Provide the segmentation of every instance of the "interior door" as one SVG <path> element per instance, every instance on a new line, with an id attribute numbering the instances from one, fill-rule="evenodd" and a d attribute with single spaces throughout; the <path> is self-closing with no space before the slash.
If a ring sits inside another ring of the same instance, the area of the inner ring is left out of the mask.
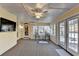
<path id="1" fill-rule="evenodd" d="M 75 55 L 77 55 L 79 51 L 78 46 L 79 45 L 78 38 L 78 19 L 77 18 L 73 18 L 75 19 L 68 20 L 68 40 L 67 44 L 68 42 L 67 49 L 70 53 L 71 53 Z"/>
<path id="2" fill-rule="evenodd" d="M 65 49 L 66 49 L 66 40 L 65 35 L 66 37 L 65 26 L 65 21 L 64 21 L 60 23 L 59 26 L 59 36 L 60 40 L 59 41 L 59 45 Z"/>

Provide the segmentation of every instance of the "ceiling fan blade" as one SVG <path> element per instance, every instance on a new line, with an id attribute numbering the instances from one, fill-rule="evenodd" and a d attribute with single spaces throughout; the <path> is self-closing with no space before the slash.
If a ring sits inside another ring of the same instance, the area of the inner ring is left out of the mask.
<path id="1" fill-rule="evenodd" d="M 37 3 L 36 6 L 36 8 L 40 8 L 41 9 L 46 5 L 48 4 L 46 3 Z"/>
<path id="2" fill-rule="evenodd" d="M 28 14 L 28 15 L 32 16 L 33 14 L 34 13 L 30 10 L 33 9 L 31 7 L 26 5 L 27 4 L 22 4 L 25 10 Z"/>
<path id="3" fill-rule="evenodd" d="M 48 7 L 48 9 L 69 9 L 67 8 L 58 8 L 52 7 Z"/>

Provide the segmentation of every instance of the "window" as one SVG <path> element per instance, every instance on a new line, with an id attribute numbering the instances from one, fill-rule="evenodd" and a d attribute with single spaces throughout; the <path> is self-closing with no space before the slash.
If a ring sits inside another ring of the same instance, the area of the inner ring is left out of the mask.
<path id="1" fill-rule="evenodd" d="M 52 30 L 53 36 L 56 36 L 56 24 L 54 24 L 53 27 L 53 32 Z"/>
<path id="2" fill-rule="evenodd" d="M 44 36 L 45 35 L 44 32 L 44 26 L 38 26 L 38 30 L 39 28 L 38 33 L 38 34 Z"/>
<path id="3" fill-rule="evenodd" d="M 52 35 L 52 30 L 50 26 L 44 26 L 44 28 L 45 32 L 46 32 L 51 35 Z"/>
<path id="4" fill-rule="evenodd" d="M 51 35 L 52 33 L 52 29 L 49 25 L 47 26 L 33 26 L 33 35 L 38 36 L 36 35 L 42 36 Z"/>
<path id="5" fill-rule="evenodd" d="M 33 26 L 33 34 L 34 36 L 37 31 L 37 26 Z"/>
<path id="6" fill-rule="evenodd" d="M 60 23 L 59 28 L 60 26 L 60 44 L 64 46 L 65 42 L 65 22 L 61 22 L 63 23 Z"/>
<path id="7" fill-rule="evenodd" d="M 76 52 L 78 52 L 78 19 L 71 19 L 73 20 L 69 20 L 68 23 L 68 43 L 69 43 L 68 47 Z"/>

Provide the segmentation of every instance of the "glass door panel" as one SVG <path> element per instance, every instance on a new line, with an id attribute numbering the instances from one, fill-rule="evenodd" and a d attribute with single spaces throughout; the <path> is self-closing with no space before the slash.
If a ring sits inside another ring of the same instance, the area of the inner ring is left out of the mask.
<path id="1" fill-rule="evenodd" d="M 59 32 L 60 36 L 60 46 L 64 47 L 63 48 L 67 47 L 65 45 L 66 41 L 65 43 L 65 22 L 61 22 L 59 26 L 60 28 L 60 34 Z"/>
<path id="2" fill-rule="evenodd" d="M 74 54 L 74 53 L 77 53 L 78 52 L 78 19 L 73 19 L 68 21 L 68 50 L 72 53 Z M 73 53 L 73 52 L 75 52 Z"/>

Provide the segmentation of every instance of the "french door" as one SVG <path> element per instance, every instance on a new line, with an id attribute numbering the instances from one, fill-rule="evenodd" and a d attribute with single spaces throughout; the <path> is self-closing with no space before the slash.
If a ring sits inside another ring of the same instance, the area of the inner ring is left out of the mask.
<path id="1" fill-rule="evenodd" d="M 65 21 L 64 21 L 60 23 L 59 26 L 59 45 L 65 49 L 66 49 L 66 38 L 65 25 Z"/>
<path id="2" fill-rule="evenodd" d="M 33 34 L 35 38 L 35 40 L 44 40 L 45 41 L 50 39 L 50 37 L 52 30 L 50 27 L 51 26 L 33 26 Z"/>
<path id="3" fill-rule="evenodd" d="M 67 46 L 67 50 L 71 53 L 75 55 L 78 55 L 79 50 L 79 46 L 78 33 L 79 35 L 78 30 L 79 30 L 78 27 L 78 22 L 79 20 L 76 18 L 68 20 L 67 24 L 68 22 L 68 30 L 67 28 L 68 32 L 67 31 L 68 37 Z"/>

